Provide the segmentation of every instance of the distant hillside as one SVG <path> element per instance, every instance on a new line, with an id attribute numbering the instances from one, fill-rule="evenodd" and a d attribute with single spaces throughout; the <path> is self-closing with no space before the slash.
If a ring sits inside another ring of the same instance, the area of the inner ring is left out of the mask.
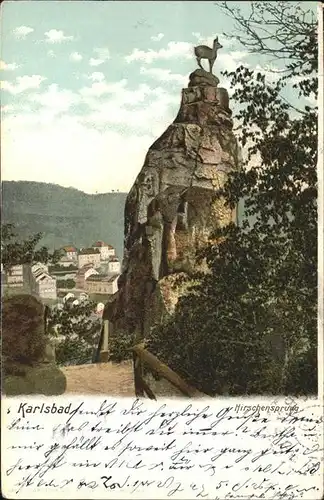
<path id="1" fill-rule="evenodd" d="M 61 247 L 65 245 L 73 244 L 78 247 L 85 247 L 100 239 L 104 240 L 115 247 L 118 257 L 122 260 L 123 252 L 124 210 L 127 193 L 107 193 L 90 195 L 73 188 L 66 188 L 55 184 L 25 181 L 2 181 L 2 218 L 3 222 L 15 224 L 16 231 L 23 239 L 37 232 L 42 232 L 44 236 L 40 243 L 52 249 Z M 239 205 L 239 221 L 243 220 L 244 212 L 242 201 Z"/>
<path id="2" fill-rule="evenodd" d="M 73 188 L 65 188 L 55 184 L 24 181 L 2 181 L 2 222 L 15 224 L 17 233 L 23 238 L 37 232 L 43 232 L 44 236 L 41 243 L 51 249 L 58 248 L 68 244 L 73 244 L 78 247 L 85 247 L 100 239 L 107 242 L 115 247 L 117 255 L 122 259 L 123 245 L 124 217 L 124 209 L 127 193 L 110 193 L 90 195 Z"/>

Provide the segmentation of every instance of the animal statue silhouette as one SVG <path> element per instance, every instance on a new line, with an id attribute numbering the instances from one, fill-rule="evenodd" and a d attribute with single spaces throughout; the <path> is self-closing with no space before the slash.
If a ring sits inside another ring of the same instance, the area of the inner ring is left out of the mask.
<path id="1" fill-rule="evenodd" d="M 204 69 L 201 64 L 201 59 L 207 59 L 209 62 L 210 73 L 212 73 L 213 66 L 217 57 L 218 49 L 222 48 L 223 47 L 218 41 L 218 37 L 216 37 L 213 42 L 213 47 L 211 48 L 205 45 L 201 45 L 194 47 L 194 51 L 199 67 L 204 70 Z"/>

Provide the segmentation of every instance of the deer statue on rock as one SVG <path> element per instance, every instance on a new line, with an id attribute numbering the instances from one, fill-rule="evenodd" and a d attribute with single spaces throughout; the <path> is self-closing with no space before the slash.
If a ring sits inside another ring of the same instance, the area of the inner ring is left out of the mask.
<path id="1" fill-rule="evenodd" d="M 217 57 L 218 49 L 222 48 L 223 47 L 218 41 L 218 37 L 216 37 L 213 42 L 213 47 L 211 48 L 205 45 L 201 45 L 194 47 L 194 51 L 199 67 L 204 70 L 204 69 L 201 64 L 201 59 L 208 59 L 209 63 L 210 71 L 211 74 L 212 72 L 213 66 Z"/>

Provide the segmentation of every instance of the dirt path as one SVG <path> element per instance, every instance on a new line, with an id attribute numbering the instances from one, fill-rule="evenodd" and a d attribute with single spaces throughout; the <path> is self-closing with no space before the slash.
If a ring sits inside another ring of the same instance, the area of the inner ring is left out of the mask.
<path id="1" fill-rule="evenodd" d="M 66 377 L 67 386 L 65 393 L 100 394 L 104 394 L 108 396 L 118 396 L 135 397 L 134 389 L 133 366 L 131 361 L 126 361 L 116 364 L 110 362 L 106 363 L 100 363 L 85 365 L 72 366 L 60 368 Z"/>

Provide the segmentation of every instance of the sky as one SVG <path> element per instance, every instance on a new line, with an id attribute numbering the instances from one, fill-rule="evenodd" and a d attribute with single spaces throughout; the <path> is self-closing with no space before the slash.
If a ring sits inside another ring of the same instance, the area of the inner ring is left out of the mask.
<path id="1" fill-rule="evenodd" d="M 233 71 L 241 64 L 267 69 L 257 57 L 250 54 L 233 39 L 225 35 L 233 32 L 233 21 L 223 13 L 214 1 L 34 1 L 2 2 L 1 51 L 1 159 L 3 180 L 25 180 L 56 183 L 66 187 L 73 187 L 89 193 L 109 192 L 115 190 L 128 192 L 143 164 L 147 150 L 174 119 L 179 108 L 182 88 L 187 87 L 189 74 L 197 68 L 192 47 L 202 43 L 210 45 L 217 34 L 222 46 L 213 70 L 220 80 L 220 85 L 231 91 L 229 84 L 219 73 L 223 70 Z M 247 9 L 250 2 L 235 2 L 242 10 Z M 310 5 L 316 12 L 316 2 L 304 2 Z"/>

